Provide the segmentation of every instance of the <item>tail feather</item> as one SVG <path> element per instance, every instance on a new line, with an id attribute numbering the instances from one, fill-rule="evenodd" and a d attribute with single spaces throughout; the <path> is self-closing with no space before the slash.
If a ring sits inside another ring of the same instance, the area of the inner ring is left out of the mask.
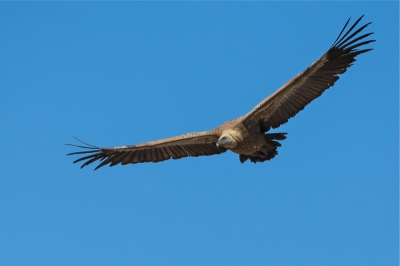
<path id="1" fill-rule="evenodd" d="M 239 157 L 241 163 L 243 163 L 249 159 L 252 163 L 262 162 L 273 159 L 278 153 L 277 148 L 281 146 L 281 144 L 278 140 L 285 140 L 286 138 L 286 134 L 288 133 L 268 133 L 263 136 L 265 136 L 266 144 L 261 151 L 256 152 L 254 155 L 248 155 L 240 154 Z"/>

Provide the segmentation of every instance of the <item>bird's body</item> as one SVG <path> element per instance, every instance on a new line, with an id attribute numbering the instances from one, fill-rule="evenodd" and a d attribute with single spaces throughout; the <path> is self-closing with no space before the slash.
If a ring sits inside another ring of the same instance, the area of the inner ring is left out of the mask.
<path id="1" fill-rule="evenodd" d="M 249 159 L 254 162 L 261 162 L 274 157 L 277 153 L 276 149 L 280 146 L 280 143 L 273 140 L 282 140 L 286 138 L 286 133 L 275 133 L 269 134 L 260 132 L 260 128 L 258 124 L 244 124 L 243 121 L 246 117 L 240 117 L 236 119 L 228 121 L 211 131 L 216 133 L 216 135 L 220 136 L 216 144 L 218 147 L 222 147 L 240 155 L 241 161 Z M 224 137 L 226 137 L 228 141 L 224 144 Z"/>
<path id="2" fill-rule="evenodd" d="M 345 32 L 349 19 L 331 48 L 308 68 L 296 76 L 260 103 L 246 115 L 233 120 L 227 121 L 218 127 L 210 131 L 190 133 L 175 137 L 134 145 L 109 148 L 101 148 L 83 143 L 88 146 L 69 145 L 86 149 L 85 151 L 71 153 L 67 155 L 89 154 L 73 162 L 86 161 L 81 168 L 96 161 L 101 161 L 96 169 L 108 164 L 112 166 L 119 164 L 132 164 L 146 162 L 157 162 L 171 159 L 178 159 L 183 157 L 219 154 L 229 150 L 240 155 L 239 158 L 242 163 L 249 159 L 252 163 L 268 161 L 277 155 L 277 148 L 281 145 L 279 141 L 286 139 L 286 133 L 266 133 L 272 128 L 276 128 L 285 123 L 294 116 L 313 100 L 321 95 L 324 91 L 332 86 L 347 69 L 355 61 L 355 57 L 372 49 L 356 49 L 375 40 L 366 40 L 359 42 L 373 33 L 368 33 L 360 36 L 356 36 L 371 23 L 368 23 L 356 30 L 352 31 L 362 18 L 361 17 Z"/>

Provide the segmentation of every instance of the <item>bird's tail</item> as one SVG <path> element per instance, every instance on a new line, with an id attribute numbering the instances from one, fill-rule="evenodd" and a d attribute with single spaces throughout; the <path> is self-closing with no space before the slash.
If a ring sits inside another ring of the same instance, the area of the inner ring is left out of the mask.
<path id="1" fill-rule="evenodd" d="M 268 133 L 263 135 L 265 136 L 266 144 L 262 147 L 261 147 L 259 152 L 254 156 L 240 154 L 239 158 L 242 163 L 249 159 L 250 159 L 251 162 L 255 163 L 259 162 L 263 162 L 267 160 L 270 160 L 275 157 L 278 153 L 277 148 L 281 146 L 280 142 L 278 141 L 287 139 L 286 138 L 286 134 L 288 133 Z"/>

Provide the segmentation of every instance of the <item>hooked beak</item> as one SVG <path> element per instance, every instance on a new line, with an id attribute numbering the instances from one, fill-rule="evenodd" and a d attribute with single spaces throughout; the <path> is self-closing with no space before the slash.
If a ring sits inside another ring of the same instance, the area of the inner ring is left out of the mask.
<path id="1" fill-rule="evenodd" d="M 217 148 L 221 147 L 220 146 L 220 144 L 218 140 L 216 144 Z"/>

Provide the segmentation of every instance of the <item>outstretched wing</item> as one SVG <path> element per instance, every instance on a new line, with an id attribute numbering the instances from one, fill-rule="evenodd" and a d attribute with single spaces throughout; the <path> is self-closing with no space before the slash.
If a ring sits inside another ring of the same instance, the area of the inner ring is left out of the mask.
<path id="1" fill-rule="evenodd" d="M 320 58 L 304 71 L 293 78 L 274 93 L 259 104 L 251 111 L 243 117 L 243 123 L 249 125 L 259 124 L 262 132 L 267 132 L 271 127 L 276 128 L 288 121 L 288 119 L 294 116 L 313 100 L 318 97 L 326 90 L 332 86 L 339 78 L 338 74 L 342 74 L 346 72 L 347 68 L 355 61 L 355 57 L 373 49 L 368 49 L 358 50 L 358 48 L 376 40 L 364 40 L 373 33 L 369 33 L 359 36 L 357 35 L 371 23 L 368 23 L 356 30 L 353 30 L 363 17 L 362 15 L 347 31 L 344 35 L 343 34 L 350 20 L 347 21 L 341 32 L 329 50 Z"/>
<path id="2" fill-rule="evenodd" d="M 120 163 L 123 165 L 147 162 L 158 162 L 170 159 L 179 159 L 183 157 L 194 156 L 194 157 L 208 155 L 220 154 L 226 151 L 226 149 L 217 147 L 218 135 L 211 131 L 203 132 L 190 133 L 175 137 L 149 142 L 144 143 L 137 145 L 125 146 L 109 148 L 102 148 L 83 143 L 88 146 L 83 146 L 71 144 L 66 145 L 87 149 L 85 151 L 75 152 L 66 155 L 80 155 L 85 154 L 85 156 L 74 161 L 74 163 L 85 161 L 81 167 L 82 168 L 98 160 L 100 163 L 95 169 L 95 170 L 105 165 L 110 164 L 111 167 Z"/>

